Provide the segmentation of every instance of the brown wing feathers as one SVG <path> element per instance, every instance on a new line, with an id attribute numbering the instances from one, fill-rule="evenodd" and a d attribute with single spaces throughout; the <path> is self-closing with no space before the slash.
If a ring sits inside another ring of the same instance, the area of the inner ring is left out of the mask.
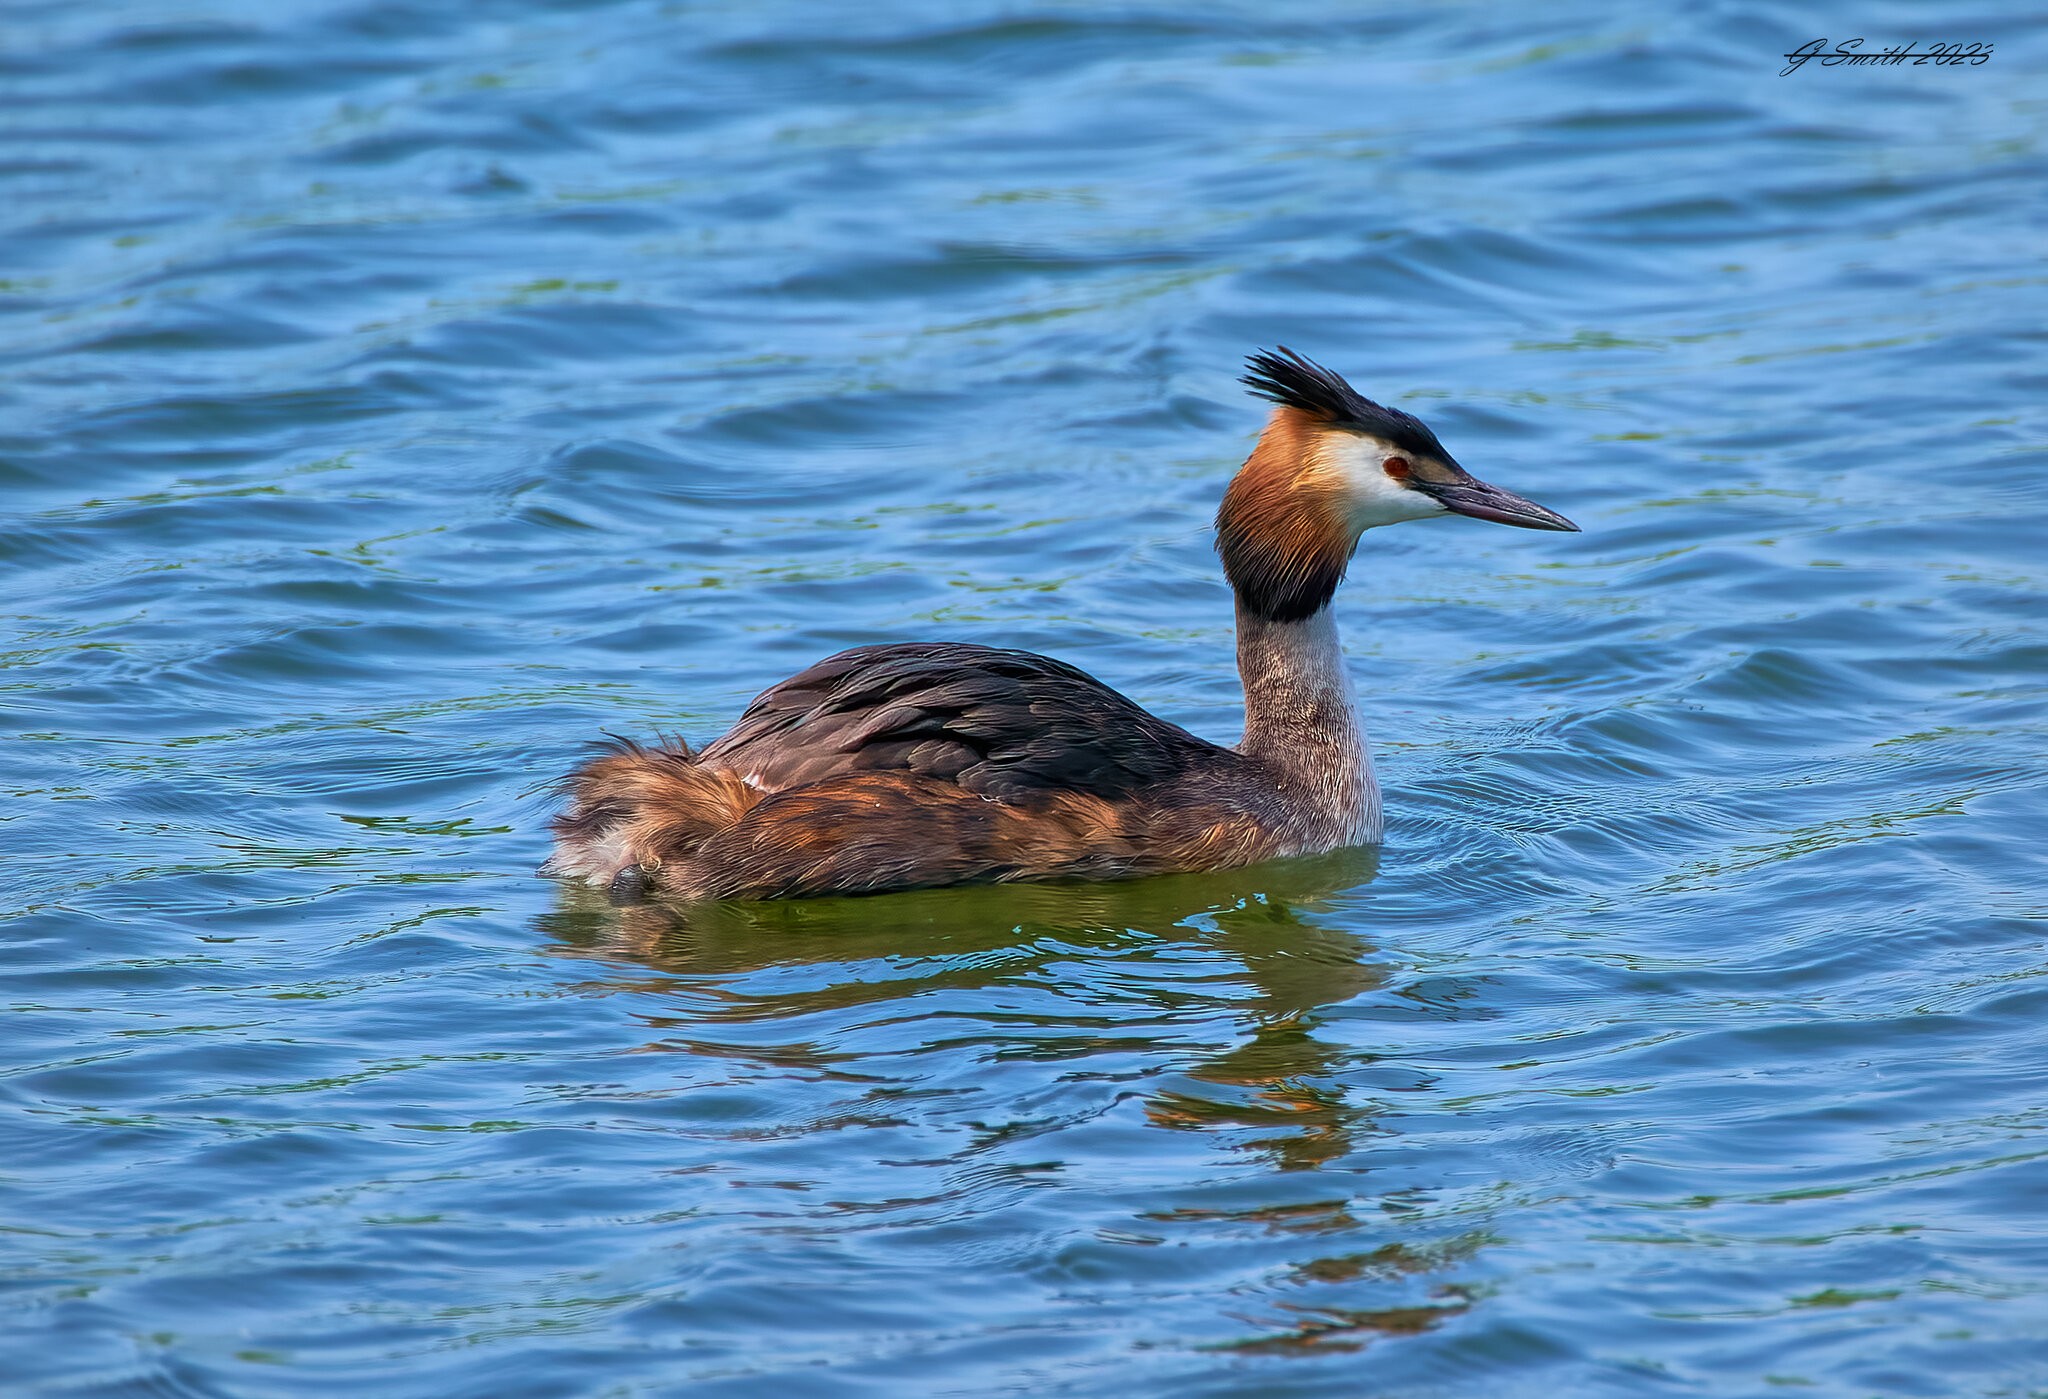
<path id="1" fill-rule="evenodd" d="M 1233 755 L 1157 718 L 1077 669 L 1030 653 L 950 643 L 858 647 L 825 660 L 757 697 L 730 732 L 694 754 L 681 744 L 647 748 L 624 742 L 571 775 L 552 869 L 632 892 L 643 876 L 668 893 L 686 897 L 775 897 L 1033 877 L 1055 872 L 1095 878 L 1137 872 L 1140 794 L 1205 762 L 1227 762 Z"/>
<path id="2" fill-rule="evenodd" d="M 768 796 L 740 822 L 708 839 L 688 867 L 662 883 L 669 892 L 692 898 L 766 898 L 853 893 L 1026 878 L 1053 872 L 1109 878 L 1128 871 L 1136 854 L 1109 802 L 1064 794 L 1025 808 L 981 797 L 950 784 L 904 772 L 847 774 Z"/>

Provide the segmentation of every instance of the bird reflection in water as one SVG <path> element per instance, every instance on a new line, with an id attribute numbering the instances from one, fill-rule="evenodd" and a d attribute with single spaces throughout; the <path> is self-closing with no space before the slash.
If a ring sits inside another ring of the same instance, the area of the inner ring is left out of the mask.
<path id="1" fill-rule="evenodd" d="M 570 886 L 540 925 L 565 954 L 642 964 L 666 977 L 686 976 L 701 989 L 770 968 L 805 966 L 827 974 L 796 986 L 724 985 L 718 995 L 757 1023 L 871 1005 L 940 989 L 959 991 L 1012 984 L 1057 962 L 1067 984 L 1096 972 L 1114 979 L 1115 1003 L 1101 1007 L 1104 1022 L 1129 1019 L 1133 993 L 1185 1021 L 1196 1010 L 1225 1011 L 1250 1037 L 1167 1076 L 1175 1085 L 1152 1093 L 1146 1115 L 1158 1126 L 1183 1130 L 1251 1129 L 1268 1134 L 1249 1142 L 1285 1170 L 1311 1169 L 1349 1151 L 1358 1113 L 1332 1079 L 1344 1051 L 1315 1038 L 1315 1012 L 1376 988 L 1384 977 L 1366 940 L 1318 916 L 1334 897 L 1359 891 L 1377 872 L 1374 849 L 1350 849 L 1236 870 L 1168 876 L 1139 881 L 940 889 L 861 898 L 611 907 L 602 897 Z M 1135 975 L 1146 963 L 1129 955 L 1162 949 L 1192 951 L 1206 962 L 1196 979 L 1176 960 L 1159 976 Z M 1036 1034 L 1020 1053 L 1085 1052 L 1091 1045 L 1067 1033 L 1050 1041 Z M 1218 957 L 1236 965 L 1218 977 L 1213 964 Z"/>
<path id="2" fill-rule="evenodd" d="M 612 907 L 600 893 L 569 885 L 540 924 L 559 954 L 613 964 L 584 990 L 659 996 L 664 1010 L 635 1016 L 662 1036 L 655 1048 L 858 1083 L 870 1094 L 901 1082 L 903 1040 L 879 1055 L 847 1048 L 853 1036 L 817 1035 L 817 1027 L 921 1026 L 919 1049 L 969 1053 L 983 1063 L 1121 1056 L 1109 1077 L 1139 1085 L 1146 1121 L 1164 1130 L 1215 1135 L 1286 1174 L 1327 1169 L 1355 1151 L 1377 1105 L 1352 1087 L 1369 1055 L 1318 1036 L 1323 1011 L 1373 992 L 1386 978 L 1370 942 L 1345 927 L 1378 867 L 1375 850 L 1352 849 L 1244 868 L 1126 882 L 950 888 L 859 898 Z M 1159 1234 L 1255 1231 L 1314 1242 L 1274 1284 L 1273 1313 L 1236 1347 L 1306 1351 L 1349 1348 L 1372 1336 L 1412 1335 L 1469 1305 L 1454 1286 L 1413 1295 L 1426 1275 L 1456 1266 L 1482 1239 L 1388 1244 L 1379 1210 L 1355 1213 L 1347 1200 L 1304 1206 L 1297 1190 L 1276 1204 L 1219 1210 L 1171 1209 L 1140 1217 Z M 1401 1291 L 1405 1305 L 1375 1308 L 1311 1306 L 1307 1296 L 1363 1288 Z M 776 1024 L 805 1030 L 781 1039 Z"/>

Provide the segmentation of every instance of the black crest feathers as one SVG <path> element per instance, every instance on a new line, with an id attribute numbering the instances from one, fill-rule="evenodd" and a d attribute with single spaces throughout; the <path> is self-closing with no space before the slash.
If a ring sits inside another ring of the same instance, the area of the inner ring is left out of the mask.
<path id="1" fill-rule="evenodd" d="M 1241 380 L 1254 394 L 1307 414 L 1329 427 L 1374 435 L 1402 450 L 1456 464 L 1429 428 L 1411 414 L 1376 403 L 1360 394 L 1338 374 L 1282 345 L 1277 353 L 1260 351 L 1247 358 L 1249 371 Z"/>

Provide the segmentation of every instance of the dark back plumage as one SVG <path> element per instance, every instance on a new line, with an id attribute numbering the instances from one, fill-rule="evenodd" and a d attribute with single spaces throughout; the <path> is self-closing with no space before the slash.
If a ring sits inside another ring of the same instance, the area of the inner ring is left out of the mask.
<path id="1" fill-rule="evenodd" d="M 1194 764 L 1235 762 L 1237 755 L 1165 721 L 1075 667 L 1036 654 L 963 643 L 936 642 L 863 646 L 830 657 L 759 695 L 729 732 L 703 749 L 701 761 L 730 768 L 767 791 L 782 791 L 851 772 L 907 772 L 952 783 L 965 791 L 1005 801 L 1022 801 L 1055 791 L 1115 798 L 1184 775 Z"/>
<path id="2" fill-rule="evenodd" d="M 794 897 L 1040 878 L 1122 878 L 1144 873 L 1242 864 L 1281 851 L 1280 836 L 1253 813 L 1265 787 L 1244 756 L 1165 722 L 1073 666 L 1030 653 L 957 642 L 862 646 L 828 658 L 758 696 L 731 730 L 696 753 L 678 743 L 651 748 L 622 743 L 570 775 L 549 872 L 590 879 L 624 902 L 654 892 L 683 898 Z"/>
<path id="3" fill-rule="evenodd" d="M 1332 428 L 1371 434 L 1406 452 L 1454 462 L 1430 428 L 1411 414 L 1373 402 L 1360 394 L 1338 374 L 1282 345 L 1277 353 L 1261 351 L 1247 358 L 1249 371 L 1241 380 L 1254 394 L 1299 411 Z"/>

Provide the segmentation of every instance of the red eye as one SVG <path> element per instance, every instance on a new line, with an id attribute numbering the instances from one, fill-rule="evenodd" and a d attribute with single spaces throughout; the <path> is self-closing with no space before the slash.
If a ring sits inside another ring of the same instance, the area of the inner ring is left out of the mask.
<path id="1" fill-rule="evenodd" d="M 1383 471 L 1390 477 L 1398 480 L 1408 478 L 1411 474 L 1411 465 L 1406 459 L 1399 457 L 1388 457 L 1383 464 Z"/>

